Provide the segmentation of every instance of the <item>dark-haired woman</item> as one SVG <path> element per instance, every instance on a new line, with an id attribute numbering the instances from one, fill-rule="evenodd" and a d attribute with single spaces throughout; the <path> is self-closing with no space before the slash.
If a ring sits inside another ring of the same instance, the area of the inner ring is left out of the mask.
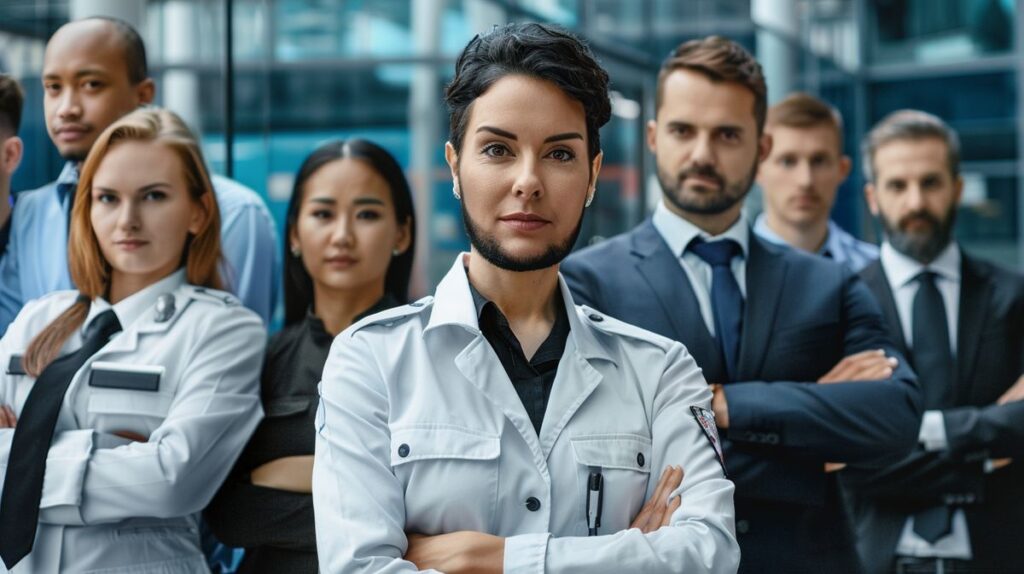
<path id="1" fill-rule="evenodd" d="M 58 291 L 26 304 L 0 342 L 0 415 L 0 556 L 12 573 L 114 572 L 150 574 L 188 574 L 207 571 L 198 536 L 198 514 L 214 494 L 260 419 L 258 380 L 266 333 L 258 316 L 219 288 L 220 231 L 218 207 L 198 143 L 180 118 L 167 111 L 150 109 L 131 112 L 108 127 L 96 141 L 83 165 L 70 222 L 69 265 L 77 291 Z"/>
<path id="2" fill-rule="evenodd" d="M 239 572 L 317 572 L 317 561 L 311 488 L 314 440 L 313 421 L 317 403 L 317 386 L 334 336 L 361 318 L 406 302 L 413 255 L 415 223 L 410 190 L 399 165 L 387 151 L 365 140 L 335 141 L 321 146 L 306 159 L 298 173 L 288 211 L 286 227 L 285 328 L 270 341 L 262 381 L 262 395 L 266 415 L 231 476 L 205 514 L 217 537 L 227 544 L 247 548 Z"/>

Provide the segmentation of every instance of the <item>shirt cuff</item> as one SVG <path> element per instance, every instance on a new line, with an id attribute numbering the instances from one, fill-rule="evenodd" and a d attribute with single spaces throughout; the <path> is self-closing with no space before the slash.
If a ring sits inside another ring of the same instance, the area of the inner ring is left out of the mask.
<path id="1" fill-rule="evenodd" d="M 93 429 L 58 432 L 48 452 L 46 472 L 44 476 L 43 489 L 40 505 L 41 511 L 45 509 L 70 506 L 74 508 L 76 514 L 82 500 L 85 473 L 93 450 Z M 70 523 L 82 522 L 80 517 Z"/>
<path id="2" fill-rule="evenodd" d="M 513 536 L 505 538 L 503 569 L 505 574 L 543 574 L 545 567 L 545 561 L 548 541 L 550 537 L 550 533 L 533 533 Z"/>
<path id="3" fill-rule="evenodd" d="M 926 451 L 939 451 L 948 449 L 948 444 L 944 422 L 944 417 L 941 411 L 937 410 L 929 410 L 924 413 L 920 430 L 918 442 L 922 443 Z"/>

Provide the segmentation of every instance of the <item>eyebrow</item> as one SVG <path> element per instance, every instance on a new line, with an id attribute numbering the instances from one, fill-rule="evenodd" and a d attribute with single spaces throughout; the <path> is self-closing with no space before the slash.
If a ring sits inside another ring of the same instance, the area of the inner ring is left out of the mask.
<path id="1" fill-rule="evenodd" d="M 477 132 L 486 131 L 502 137 L 516 141 L 518 141 L 517 135 L 511 132 L 498 128 L 490 126 L 481 126 L 476 130 Z M 582 134 L 575 132 L 568 132 L 554 135 L 545 138 L 544 143 L 548 143 L 575 139 L 584 140 Z"/>
<path id="2" fill-rule="evenodd" d="M 96 68 L 87 68 L 87 69 L 76 71 L 73 76 L 76 78 L 80 78 L 90 76 L 103 76 L 107 74 L 104 70 Z M 43 76 L 44 80 L 60 79 L 62 77 L 58 74 L 52 72 Z"/>
<path id="3" fill-rule="evenodd" d="M 379 199 L 371 197 L 362 197 L 354 200 L 353 205 L 378 205 L 382 206 L 385 205 L 383 201 Z M 308 199 L 309 202 L 335 206 L 337 202 L 334 198 L 324 197 L 315 197 Z"/>
<path id="4" fill-rule="evenodd" d="M 172 188 L 171 184 L 164 182 L 157 182 L 148 184 L 140 188 L 135 192 L 142 193 L 156 189 L 165 188 Z M 104 192 L 113 193 L 120 193 L 116 189 L 100 186 L 95 186 L 94 189 Z"/>

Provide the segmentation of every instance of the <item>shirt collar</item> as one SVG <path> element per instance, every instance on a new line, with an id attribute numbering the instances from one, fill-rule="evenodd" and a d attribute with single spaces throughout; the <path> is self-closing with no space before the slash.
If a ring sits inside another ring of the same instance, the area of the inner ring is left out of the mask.
<path id="1" fill-rule="evenodd" d="M 479 332 L 479 317 L 468 279 L 467 268 L 469 253 L 460 253 L 456 258 L 451 268 L 436 287 L 432 311 L 425 333 L 443 325 L 459 325 Z M 559 274 L 559 287 L 569 325 L 569 337 L 584 358 L 597 358 L 617 363 L 610 352 L 595 336 L 590 325 L 585 324 L 581 317 L 581 311 L 576 306 L 569 288 L 561 274 Z M 591 316 L 599 316 L 595 312 Z"/>
<path id="2" fill-rule="evenodd" d="M 92 303 L 86 320 L 83 324 L 83 331 L 97 315 L 108 309 L 113 309 L 123 329 L 126 330 L 148 310 L 153 307 L 160 296 L 166 293 L 171 293 L 186 282 L 185 269 L 181 268 L 155 283 L 150 285 L 113 305 L 101 297 L 97 297 Z"/>
<path id="3" fill-rule="evenodd" d="M 816 253 L 818 255 L 824 255 L 829 252 L 833 258 L 838 258 L 843 251 L 842 238 L 842 229 L 830 219 L 828 223 L 826 239 Z M 762 238 L 774 244 L 791 247 L 785 240 L 767 225 L 765 213 L 761 212 L 755 220 L 754 226 L 754 232 Z"/>
<path id="4" fill-rule="evenodd" d="M 685 219 L 670 211 L 663 201 L 658 203 L 652 218 L 652 223 L 662 236 L 672 252 L 678 257 L 682 255 L 687 247 L 694 238 L 699 236 L 706 241 L 712 241 L 722 239 L 732 239 L 740 245 L 744 258 L 747 256 L 749 247 L 749 236 L 750 230 L 745 218 L 742 214 L 733 225 L 720 235 L 712 236 Z"/>
<path id="5" fill-rule="evenodd" d="M 961 277 L 961 254 L 958 244 L 953 240 L 929 265 L 924 265 L 904 254 L 897 251 L 887 239 L 881 247 L 880 259 L 891 287 L 895 290 L 906 285 L 917 278 L 922 271 L 929 270 L 950 281 L 959 282 Z"/>

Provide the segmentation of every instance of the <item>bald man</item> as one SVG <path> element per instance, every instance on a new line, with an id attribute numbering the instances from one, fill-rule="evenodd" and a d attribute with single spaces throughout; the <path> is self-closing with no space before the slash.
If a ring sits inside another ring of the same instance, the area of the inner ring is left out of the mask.
<path id="1" fill-rule="evenodd" d="M 156 84 L 148 75 L 145 48 L 140 35 L 128 24 L 117 19 L 98 17 L 71 22 L 61 27 L 49 40 L 45 52 L 43 78 L 45 119 L 49 136 L 66 162 L 57 180 L 37 189 L 19 194 L 15 205 L 9 242 L 0 262 L 0 333 L 4 332 L 25 303 L 53 291 L 73 288 L 67 262 L 68 221 L 82 163 L 100 134 L 120 117 L 155 100 Z M 269 211 L 255 192 L 225 177 L 211 177 L 221 214 L 222 248 L 225 260 L 222 273 L 228 287 L 248 306 L 269 322 L 276 299 L 276 283 L 279 276 L 278 243 Z"/>

